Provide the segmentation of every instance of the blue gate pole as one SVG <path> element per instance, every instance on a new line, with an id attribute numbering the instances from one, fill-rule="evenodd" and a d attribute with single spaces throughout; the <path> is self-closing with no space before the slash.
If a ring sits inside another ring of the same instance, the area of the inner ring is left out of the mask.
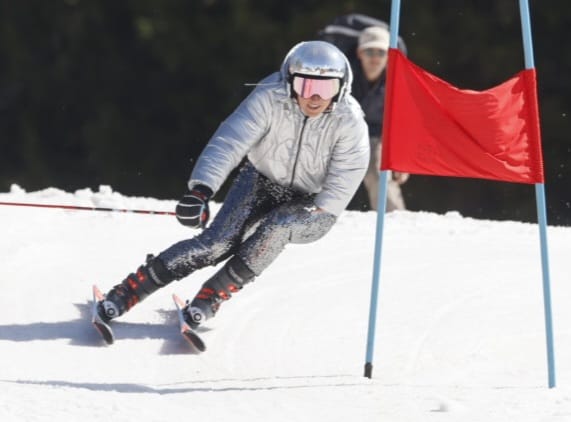
<path id="1" fill-rule="evenodd" d="M 370 302 L 369 319 L 366 358 L 364 376 L 368 378 L 372 377 L 374 347 L 376 327 L 376 319 L 379 290 L 380 273 L 382 249 L 382 245 L 384 228 L 384 221 L 387 198 L 388 175 L 388 171 L 382 171 L 380 175 L 379 192 L 377 206 L 377 223 L 375 243 L 373 273 Z"/>
<path id="2" fill-rule="evenodd" d="M 553 332 L 552 321 L 550 281 L 548 253 L 547 230 L 546 205 L 544 183 L 535 184 L 536 204 L 539 224 L 543 283 L 544 305 L 547 352 L 548 374 L 548 387 L 553 389 L 556 385 Z M 526 69 L 534 69 L 534 63 L 530 17 L 528 0 L 519 0 L 520 14 L 521 20 L 524 52 L 525 64 Z"/>
<path id="3" fill-rule="evenodd" d="M 381 171 L 377 207 L 377 223 L 375 244 L 373 272 L 370 305 L 367 344 L 365 369 L 364 376 L 368 378 L 372 377 L 374 347 L 376 327 L 376 320 L 379 291 L 381 264 L 382 246 L 384 227 L 384 222 L 387 198 L 388 176 L 388 171 Z M 400 11 L 400 0 L 392 0 L 391 5 L 390 30 L 390 48 L 397 48 L 398 38 L 398 31 Z"/>

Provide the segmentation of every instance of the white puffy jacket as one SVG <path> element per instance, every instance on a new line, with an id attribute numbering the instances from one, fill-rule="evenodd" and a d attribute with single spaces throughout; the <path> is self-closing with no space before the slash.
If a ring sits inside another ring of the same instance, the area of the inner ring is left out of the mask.
<path id="1" fill-rule="evenodd" d="M 336 104 L 331 110 L 311 118 L 304 116 L 295 99 L 291 97 L 282 66 L 282 71 L 274 73 L 260 82 L 253 91 L 219 127 L 200 156 L 191 174 L 189 189 L 198 184 L 204 184 L 216 192 L 231 172 L 246 156 L 259 172 L 274 182 L 284 186 L 289 186 L 301 192 L 315 194 L 315 205 L 337 216 L 344 210 L 361 183 L 369 163 L 369 139 L 367 126 L 361 109 L 356 100 L 351 96 L 348 88 L 342 91 Z"/>

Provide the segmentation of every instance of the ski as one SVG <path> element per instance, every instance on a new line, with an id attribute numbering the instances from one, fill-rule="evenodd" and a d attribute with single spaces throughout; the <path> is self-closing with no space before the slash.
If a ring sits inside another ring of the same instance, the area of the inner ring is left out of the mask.
<path id="1" fill-rule="evenodd" d="M 184 319 L 183 312 L 183 308 L 185 307 L 185 303 L 175 294 L 173 294 L 172 297 L 176 307 L 178 316 L 179 322 L 180 333 L 187 342 L 194 348 L 200 352 L 204 352 L 206 349 L 206 345 L 200 337 L 188 324 Z"/>
<path id="2" fill-rule="evenodd" d="M 103 320 L 99 314 L 97 309 L 98 303 L 104 299 L 104 296 L 96 285 L 93 285 L 93 293 L 92 316 L 92 323 L 95 328 L 107 344 L 113 344 L 114 340 L 114 335 L 112 330 L 108 323 Z"/>

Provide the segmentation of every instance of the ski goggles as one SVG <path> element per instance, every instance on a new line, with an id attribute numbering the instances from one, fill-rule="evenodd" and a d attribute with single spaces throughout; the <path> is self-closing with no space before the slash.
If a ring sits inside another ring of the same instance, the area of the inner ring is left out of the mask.
<path id="1" fill-rule="evenodd" d="M 335 78 L 329 79 L 315 79 L 296 75 L 293 78 L 292 85 L 294 92 L 303 98 L 310 98 L 314 95 L 318 95 L 325 100 L 329 100 L 339 93 L 340 87 L 340 80 Z"/>

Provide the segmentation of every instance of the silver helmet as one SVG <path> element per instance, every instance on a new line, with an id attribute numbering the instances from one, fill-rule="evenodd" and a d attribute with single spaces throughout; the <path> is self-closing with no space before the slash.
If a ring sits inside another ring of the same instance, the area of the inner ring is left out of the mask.
<path id="1" fill-rule="evenodd" d="M 352 77 L 348 61 L 344 54 L 334 45 L 324 41 L 307 41 L 298 44 L 292 48 L 285 58 L 282 68 L 286 80 L 291 81 L 292 76 L 296 74 L 301 75 L 312 76 L 324 78 L 339 78 L 341 81 L 340 97 L 345 92 L 350 84 Z"/>

